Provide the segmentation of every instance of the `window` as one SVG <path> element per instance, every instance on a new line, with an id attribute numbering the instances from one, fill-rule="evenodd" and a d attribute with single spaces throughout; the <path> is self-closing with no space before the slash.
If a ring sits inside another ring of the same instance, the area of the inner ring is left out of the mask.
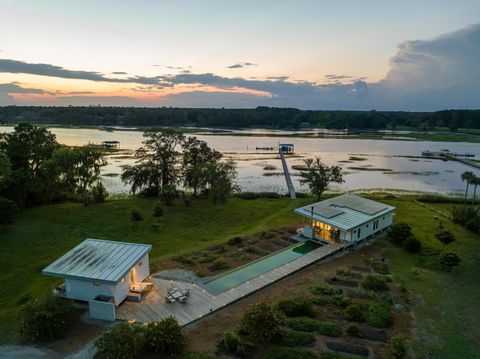
<path id="1" fill-rule="evenodd" d="M 360 238 L 361 230 L 361 228 L 358 229 L 357 238 Z"/>
<path id="2" fill-rule="evenodd" d="M 367 223 L 366 227 L 368 228 L 369 226 Z"/>
<path id="3" fill-rule="evenodd" d="M 100 286 L 100 282 L 98 280 L 94 280 L 93 283 L 94 286 Z"/>
<path id="4" fill-rule="evenodd" d="M 125 281 L 125 277 L 122 277 L 121 279 L 121 283 L 124 283 Z"/>
<path id="5" fill-rule="evenodd" d="M 138 264 L 138 266 L 142 266 L 143 261 L 140 261 Z"/>

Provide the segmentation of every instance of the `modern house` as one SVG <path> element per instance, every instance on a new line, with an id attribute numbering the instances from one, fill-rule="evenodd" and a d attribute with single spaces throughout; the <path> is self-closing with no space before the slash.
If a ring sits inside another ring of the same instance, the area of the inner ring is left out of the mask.
<path id="1" fill-rule="evenodd" d="M 90 301 L 100 298 L 107 298 L 117 306 L 123 302 L 129 295 L 141 293 L 148 285 L 145 280 L 149 277 L 149 253 L 152 247 L 151 245 L 110 241 L 95 239 L 87 239 L 42 270 L 43 275 L 64 278 L 64 284 L 56 290 L 56 294 L 73 300 Z"/>
<path id="2" fill-rule="evenodd" d="M 304 226 L 297 231 L 299 235 L 315 241 L 324 242 L 343 242 L 347 245 L 350 245 L 372 236 L 386 229 L 393 223 L 395 207 L 371 200 L 362 197 L 354 194 L 346 194 L 295 209 L 294 212 L 304 217 Z"/>
<path id="3" fill-rule="evenodd" d="M 294 153 L 294 144 L 279 144 L 278 147 L 279 147 L 279 151 L 283 153 L 289 154 Z"/>

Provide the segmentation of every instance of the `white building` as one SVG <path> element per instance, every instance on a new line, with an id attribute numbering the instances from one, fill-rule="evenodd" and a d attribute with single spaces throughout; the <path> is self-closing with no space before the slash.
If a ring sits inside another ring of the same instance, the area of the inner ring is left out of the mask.
<path id="1" fill-rule="evenodd" d="M 98 296 L 112 297 L 116 307 L 125 300 L 131 291 L 138 293 L 146 286 L 145 279 L 149 277 L 149 253 L 152 247 L 149 245 L 93 239 L 87 239 L 42 270 L 43 275 L 64 278 L 64 284 L 57 294 L 73 300 L 89 301 L 93 300 Z"/>
<path id="2" fill-rule="evenodd" d="M 299 208 L 293 210 L 304 218 L 304 224 L 302 228 L 298 230 L 299 234 L 307 238 L 323 242 L 339 241 L 350 245 L 376 234 L 386 229 L 393 223 L 395 207 L 361 197 L 354 194 L 346 194 L 329 199 Z"/>

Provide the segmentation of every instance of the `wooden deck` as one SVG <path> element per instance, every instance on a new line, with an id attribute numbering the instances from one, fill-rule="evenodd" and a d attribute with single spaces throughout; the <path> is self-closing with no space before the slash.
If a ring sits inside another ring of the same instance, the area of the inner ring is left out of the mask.
<path id="1" fill-rule="evenodd" d="M 133 320 L 143 323 L 157 321 L 170 316 L 176 317 L 180 325 L 184 326 L 209 314 L 252 293 L 277 281 L 282 278 L 303 268 L 317 261 L 343 249 L 343 244 L 333 243 L 318 248 L 288 263 L 216 296 L 209 293 L 206 289 L 191 283 L 153 278 L 154 286 L 152 290 L 141 303 L 125 302 L 117 308 L 116 317 L 121 320 Z M 175 286 L 181 289 L 190 289 L 190 295 L 186 303 L 175 303 L 167 304 L 164 299 L 170 286 Z"/>

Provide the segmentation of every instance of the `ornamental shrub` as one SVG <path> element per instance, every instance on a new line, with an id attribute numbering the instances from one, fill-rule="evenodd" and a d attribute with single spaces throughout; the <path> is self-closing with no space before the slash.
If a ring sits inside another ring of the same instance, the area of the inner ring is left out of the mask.
<path id="1" fill-rule="evenodd" d="M 394 242 L 398 244 L 402 244 L 410 235 L 411 234 L 411 230 L 410 226 L 406 223 L 395 223 L 389 227 L 388 234 L 387 233 L 388 237 L 389 238 Z"/>
<path id="2" fill-rule="evenodd" d="M 62 337 L 66 333 L 73 323 L 75 315 L 75 308 L 70 300 L 57 297 L 50 294 L 43 298 L 29 302 L 25 306 L 22 310 L 23 321 L 20 330 L 21 334 L 28 339 L 35 342 L 50 342 Z"/>
<path id="3" fill-rule="evenodd" d="M 176 356 L 182 354 L 185 349 L 185 337 L 182 328 L 174 317 L 169 317 L 157 322 L 149 323 L 145 331 L 144 338 L 145 336 L 145 349 L 150 352 L 168 356 Z"/>
<path id="4" fill-rule="evenodd" d="M 282 312 L 289 317 L 300 317 L 298 316 L 315 317 L 315 312 L 312 303 L 308 300 L 304 298 L 296 298 L 292 299 L 287 299 L 279 301 L 276 305 L 276 308 Z"/>
<path id="5" fill-rule="evenodd" d="M 102 358 L 109 359 L 131 359 L 140 358 L 145 344 L 144 329 L 138 326 L 132 325 L 127 322 L 123 322 L 106 330 L 101 337 L 95 340 L 94 344 Z"/>
<path id="6" fill-rule="evenodd" d="M 413 253 L 417 253 L 421 251 L 422 245 L 420 241 L 412 234 L 403 242 L 403 247 L 409 252 Z"/>
<path id="7" fill-rule="evenodd" d="M 376 275 L 368 275 L 364 277 L 365 278 L 361 281 L 361 285 L 364 289 L 376 291 L 387 290 L 389 289 L 386 281 L 384 277 Z"/>
<path id="8" fill-rule="evenodd" d="M 450 272 L 454 266 L 458 266 L 460 262 L 460 257 L 454 252 L 442 252 L 439 257 L 439 262 L 441 266 L 445 271 Z"/>
<path id="9" fill-rule="evenodd" d="M 225 332 L 222 337 L 219 343 L 218 347 L 222 350 L 226 352 L 234 355 L 238 357 L 247 357 L 249 350 L 253 347 L 252 344 L 245 340 L 241 337 L 236 329 L 232 329 Z"/>
<path id="10" fill-rule="evenodd" d="M 313 344 L 315 342 L 315 338 L 313 334 L 307 332 L 297 331 L 284 330 L 282 331 L 280 343 L 284 346 L 290 347 L 305 346 Z"/>
<path id="11" fill-rule="evenodd" d="M 435 234 L 435 236 L 439 241 L 445 245 L 447 245 L 455 241 L 456 239 L 454 235 L 450 232 L 447 230 L 441 230 Z"/>
<path id="12" fill-rule="evenodd" d="M 402 332 L 391 337 L 390 342 L 390 351 L 392 355 L 395 359 L 402 359 L 407 355 L 406 339 Z"/>
<path id="13" fill-rule="evenodd" d="M 349 305 L 342 312 L 344 317 L 349 321 L 360 322 L 364 322 L 366 318 L 365 317 L 365 313 L 364 309 L 360 304 L 354 303 Z"/>
<path id="14" fill-rule="evenodd" d="M 240 327 L 241 332 L 245 332 L 253 341 L 260 342 L 272 342 L 278 339 L 281 334 L 281 327 L 284 322 L 283 315 L 275 308 L 268 304 L 263 302 L 259 302 L 249 307 L 245 313 L 241 322 Z"/>
<path id="15" fill-rule="evenodd" d="M 389 307 L 383 304 L 373 303 L 368 306 L 367 313 L 367 323 L 372 326 L 379 328 L 385 328 L 390 327 L 393 323 L 393 319 Z"/>

